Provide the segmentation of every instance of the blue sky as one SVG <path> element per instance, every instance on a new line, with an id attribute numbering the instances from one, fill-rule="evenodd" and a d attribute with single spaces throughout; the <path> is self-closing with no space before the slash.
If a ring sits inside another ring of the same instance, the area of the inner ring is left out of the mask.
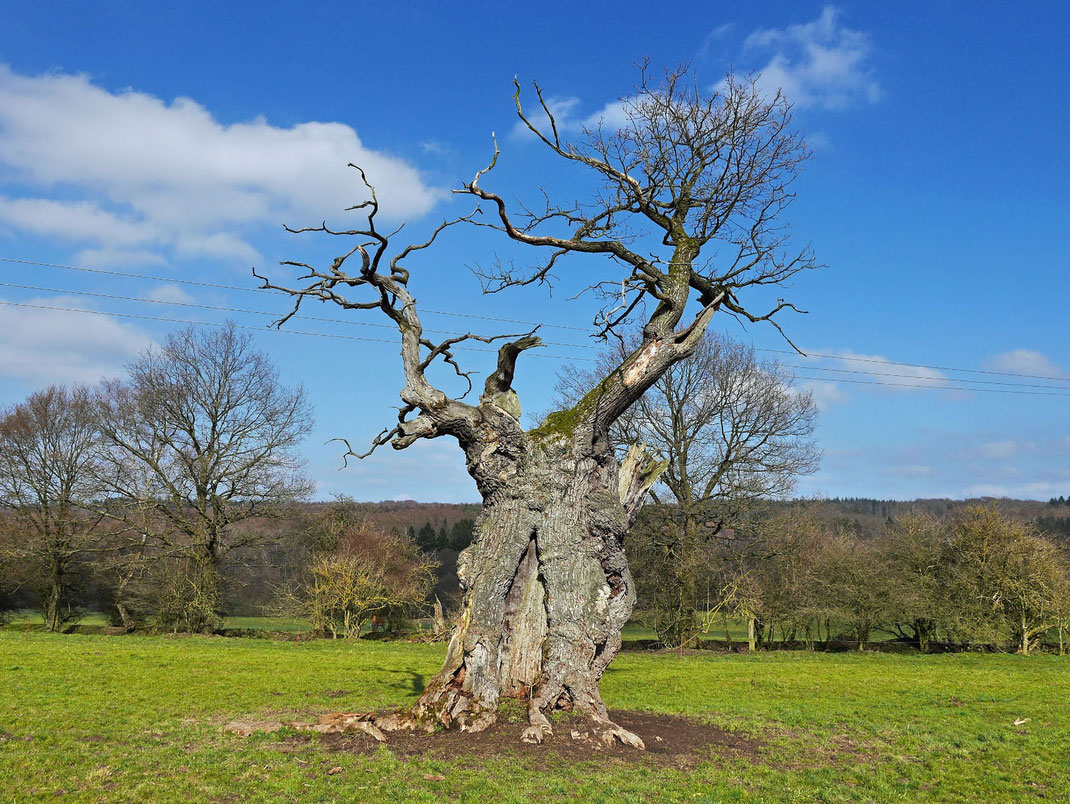
<path id="1" fill-rule="evenodd" d="M 121 372 L 124 363 L 176 325 L 115 314 L 220 322 L 227 315 L 174 302 L 278 313 L 286 304 L 272 295 L 184 284 L 180 280 L 253 288 L 252 264 L 282 280 L 281 259 L 328 260 L 334 243 L 285 235 L 280 226 L 346 221 L 340 209 L 361 198 L 349 160 L 368 167 L 389 217 L 415 242 L 440 220 L 469 210 L 447 192 L 487 163 L 494 131 L 502 148 L 501 166 L 483 183 L 509 197 L 529 198 L 540 184 L 564 198 L 586 196 L 585 177 L 555 163 L 515 126 L 511 81 L 539 81 L 567 129 L 612 112 L 615 99 L 630 92 L 642 57 L 661 67 L 691 61 L 701 84 L 714 86 L 727 70 L 760 72 L 763 86 L 783 88 L 815 150 L 788 215 L 797 243 L 811 243 L 823 267 L 777 292 L 810 313 L 782 320 L 794 340 L 818 359 L 761 351 L 792 366 L 821 404 L 822 470 L 799 485 L 804 495 L 897 497 L 1004 495 L 1041 498 L 1070 493 L 1070 346 L 1066 335 L 1070 166 L 1064 141 L 1070 126 L 1070 11 L 1065 3 L 674 3 L 671 9 L 636 3 L 444 4 L 319 4 L 312 10 L 282 3 L 37 3 L 8 5 L 0 29 L 0 257 L 149 275 L 149 280 L 0 261 L 0 301 L 39 306 L 0 305 L 0 404 L 12 403 L 49 381 L 88 382 Z M 266 315 L 230 313 L 272 354 L 286 383 L 304 382 L 317 409 L 317 428 L 306 449 L 320 498 L 343 492 L 361 499 L 476 500 L 456 445 L 444 439 L 395 453 L 387 448 L 343 471 L 335 435 L 364 443 L 392 419 L 401 382 L 395 345 L 351 338 L 392 339 L 391 330 L 331 321 L 293 321 L 291 329 L 348 336 L 331 338 L 261 332 Z M 428 310 L 543 322 L 547 349 L 522 359 L 517 386 L 527 413 L 549 407 L 555 372 L 566 359 L 590 358 L 590 302 L 565 299 L 578 277 L 566 272 L 561 293 L 527 290 L 483 300 L 468 266 L 514 252 L 502 241 L 470 231 L 455 232 L 414 265 L 412 288 Z M 526 328 L 427 312 L 424 326 L 450 331 L 480 326 L 489 334 Z M 771 327 L 741 328 L 728 319 L 714 323 L 766 351 L 787 348 Z M 469 366 L 486 369 L 488 354 L 470 351 Z M 312 315 L 344 319 L 342 310 L 316 308 Z M 40 308 L 82 308 L 100 315 Z"/>

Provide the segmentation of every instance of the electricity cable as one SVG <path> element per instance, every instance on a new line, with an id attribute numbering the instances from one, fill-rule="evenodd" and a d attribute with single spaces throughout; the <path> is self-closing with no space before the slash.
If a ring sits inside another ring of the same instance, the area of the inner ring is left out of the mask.
<path id="1" fill-rule="evenodd" d="M 77 313 L 200 326 L 224 327 L 229 325 L 223 322 L 210 322 L 128 313 L 121 313 L 0 300 L 0 305 L 72 313 Z M 837 382 L 932 390 L 1070 397 L 1070 392 L 1065 393 L 1008 389 L 999 389 L 882 382 L 843 378 L 836 378 Z M 396 340 L 372 338 L 342 334 L 269 327 L 265 328 L 233 323 L 234 328 L 253 331 L 269 331 L 285 334 L 339 339 L 363 342 L 396 344 Z M 597 362 L 595 358 L 585 358 L 532 351 L 532 356 L 569 361 Z M 460 344 L 456 348 L 471 351 L 493 353 L 498 350 Z M 823 381 L 828 381 L 827 377 L 796 375 L 796 379 Z M 907 376 L 903 375 L 890 375 L 876 374 L 876 376 Z M 814 367 L 800 367 L 808 370 Z"/>
<path id="2" fill-rule="evenodd" d="M 274 312 L 160 299 L 152 299 L 86 291 L 4 282 L 0 282 L 0 287 L 5 287 L 131 302 L 185 307 L 212 311 L 275 317 L 280 314 Z M 931 379 L 915 375 L 863 370 L 791 364 L 780 364 L 785 368 L 836 373 L 859 374 L 870 376 L 920 380 Z M 329 318 L 299 314 L 292 318 L 314 321 L 396 330 L 395 326 L 391 324 L 345 319 Z M 1036 388 L 1062 390 L 1062 386 L 1021 383 L 989 380 L 959 380 L 976 384 L 995 385 L 1025 388 Z M 590 349 L 599 349 L 597 345 L 554 342 L 543 342 L 548 346 Z M 453 331 L 425 330 L 447 335 L 459 335 L 464 333 Z M 933 382 L 947 382 L 946 378 L 932 377 Z"/>
<path id="3" fill-rule="evenodd" d="M 887 386 L 895 388 L 912 388 L 928 390 L 955 391 L 990 393 L 1070 397 L 1070 393 L 1065 393 L 1038 391 L 1021 391 L 1017 390 L 947 386 L 943 385 L 929 385 L 860 380 L 847 378 L 836 378 L 834 382 Z M 796 375 L 795 379 L 822 381 L 832 381 L 825 377 L 816 377 L 800 375 Z"/>
<path id="4" fill-rule="evenodd" d="M 231 324 L 224 322 L 199 321 L 138 314 L 113 312 L 0 300 L 0 305 L 54 311 L 118 317 L 131 319 L 201 326 L 225 327 Z M 341 334 L 271 327 L 258 327 L 231 322 L 233 326 L 238 329 L 262 332 L 266 331 L 287 334 L 377 343 L 397 344 L 397 339 L 381 339 Z M 589 362 L 596 362 L 594 358 L 577 358 L 569 356 L 548 354 L 536 351 L 530 353 L 534 356 L 564 360 L 581 360 Z M 457 344 L 454 348 L 470 351 L 497 353 L 496 349 L 476 347 L 465 344 Z"/>
<path id="5" fill-rule="evenodd" d="M 92 268 L 34 261 L 0 256 L 0 261 L 28 265 L 115 276 L 189 285 L 251 293 L 268 293 L 278 296 L 277 292 L 270 289 L 249 287 L 191 280 L 174 277 L 164 277 L 105 269 Z M 466 313 L 436 310 L 422 307 L 421 312 L 485 320 L 535 326 L 535 322 Z M 542 326 L 585 332 L 589 332 L 589 328 L 570 325 L 543 323 Z"/>
<path id="6" fill-rule="evenodd" d="M 7 287 L 68 295 L 75 295 L 138 303 L 176 306 L 214 311 L 266 316 L 281 319 L 282 314 L 275 312 L 171 300 L 134 297 L 96 292 L 4 282 L 0 282 L 0 287 Z M 298 313 L 291 318 L 330 323 L 336 323 L 345 325 L 381 328 L 397 331 L 396 325 L 376 322 L 314 316 Z M 598 349 L 602 347 L 592 344 L 578 344 L 544 341 L 544 345 L 588 349 Z M 458 331 L 429 329 L 423 331 L 449 335 L 461 335 L 466 334 Z"/>
<path id="7" fill-rule="evenodd" d="M 51 263 L 0 256 L 0 261 L 12 263 L 163 282 L 251 293 L 278 293 L 264 288 L 255 288 L 171 277 L 165 277 L 106 269 Z M 807 352 L 803 357 L 935 370 L 1064 382 L 1070 382 L 1070 378 L 1065 377 L 927 364 L 917 364 L 880 358 Z M 530 326 L 536 326 L 539 322 L 423 308 L 421 312 Z M 390 325 L 371 322 L 360 322 L 337 318 L 317 317 L 300 315 L 301 318 L 325 322 L 391 328 Z M 159 302 L 163 301 L 91 293 L 83 291 L 53 291 L 84 295 L 93 295 L 142 302 Z M 755 347 L 756 351 L 800 357 L 799 353 L 791 350 Z M 541 323 L 545 327 L 590 332 L 589 328 L 563 324 Z M 189 306 L 265 315 L 276 315 L 259 311 L 246 311 L 234 308 L 213 308 L 203 305 L 184 303 Z M 597 345 L 554 343 L 550 345 L 574 348 L 599 349 Z M 850 370 L 825 368 L 814 366 L 791 366 L 808 370 L 835 371 L 845 372 Z M 31 286 L 0 283 L 7 286 L 37 289 Z M 963 378 L 962 382 L 982 383 L 982 380 L 970 380 Z M 910 378 L 911 375 L 889 375 L 883 375 Z"/>

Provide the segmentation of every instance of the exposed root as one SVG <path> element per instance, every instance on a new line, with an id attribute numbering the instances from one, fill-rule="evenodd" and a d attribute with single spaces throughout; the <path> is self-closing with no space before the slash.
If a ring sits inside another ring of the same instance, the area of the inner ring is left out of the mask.
<path id="1" fill-rule="evenodd" d="M 485 730 L 491 726 L 497 721 L 496 713 L 484 712 L 469 720 L 465 720 L 461 722 L 459 727 L 461 731 L 468 731 L 473 733 L 477 733 Z"/>
<path id="2" fill-rule="evenodd" d="M 383 733 L 376 725 L 374 713 L 359 714 L 347 713 L 336 713 L 321 717 L 320 722 L 312 725 L 300 724 L 291 724 L 295 729 L 311 731 L 321 733 L 363 733 L 373 737 L 377 742 L 384 742 L 386 738 Z"/>
<path id="3" fill-rule="evenodd" d="M 603 721 L 592 719 L 587 728 L 581 730 L 577 728 L 571 728 L 569 732 L 570 740 L 589 742 L 597 748 L 612 747 L 618 742 L 626 746 L 640 750 L 645 750 L 645 744 L 642 739 L 632 732 L 609 721 Z M 534 725 L 525 729 L 522 735 L 522 741 L 535 744 L 542 743 L 545 737 L 551 735 L 550 731 Z"/>
<path id="4" fill-rule="evenodd" d="M 524 730 L 521 738 L 523 742 L 541 744 L 545 738 L 553 734 L 552 726 L 549 720 L 538 707 L 537 703 L 533 700 L 529 706 L 528 715 L 530 726 Z"/>
<path id="5" fill-rule="evenodd" d="M 321 716 L 317 723 L 270 721 L 234 721 L 225 725 L 223 731 L 246 736 L 256 732 L 274 732 L 286 726 L 301 731 L 325 734 L 367 734 L 380 743 L 388 741 L 385 733 L 408 731 L 430 733 L 435 730 L 435 724 L 418 719 L 408 712 L 402 711 L 379 717 L 372 713 L 333 713 Z M 568 733 L 572 740 L 589 742 L 596 748 L 611 747 L 618 743 L 640 750 L 646 749 L 643 740 L 634 733 L 605 718 L 593 716 L 586 719 L 587 725 L 580 730 L 578 722 Z M 542 744 L 554 733 L 549 718 L 536 708 L 529 716 L 532 722 L 522 733 L 521 741 L 531 744 Z M 483 732 L 497 722 L 496 713 L 483 712 L 472 718 L 462 718 L 453 722 L 457 731 L 473 733 Z"/>
<path id="6" fill-rule="evenodd" d="M 616 740 L 627 746 L 640 750 L 645 750 L 646 746 L 642 739 L 634 733 L 617 725 L 610 722 L 607 727 L 600 730 L 599 736 L 604 745 L 613 746 Z"/>
<path id="7" fill-rule="evenodd" d="M 400 713 L 399 717 L 403 718 L 407 717 L 421 724 L 440 724 L 445 728 L 476 733 L 486 730 L 497 721 L 497 710 L 484 707 L 473 695 L 458 684 L 452 684 L 434 689 L 429 687 L 409 713 Z"/>
<path id="8" fill-rule="evenodd" d="M 541 744 L 549 732 L 545 732 L 541 727 L 535 726 L 528 726 L 522 733 L 520 741 L 531 744 Z"/>

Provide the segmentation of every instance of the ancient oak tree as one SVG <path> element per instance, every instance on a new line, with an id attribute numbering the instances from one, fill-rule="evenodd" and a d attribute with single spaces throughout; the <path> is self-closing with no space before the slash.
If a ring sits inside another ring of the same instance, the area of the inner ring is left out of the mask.
<path id="1" fill-rule="evenodd" d="M 548 716 L 556 709 L 575 709 L 591 719 L 589 734 L 642 747 L 639 738 L 611 722 L 599 692 L 598 681 L 620 648 L 622 629 L 636 600 L 621 541 L 664 464 L 650 459 L 638 444 L 618 463 L 609 428 L 663 373 L 695 350 L 714 314 L 721 311 L 752 322 L 767 321 L 792 304 L 781 300 L 755 311 L 741 298 L 746 289 L 777 284 L 814 265 L 808 249 L 789 254 L 780 215 L 793 198 L 791 184 L 808 152 L 781 97 L 766 97 L 750 82 L 728 78 L 714 91 L 704 92 L 687 70 L 676 70 L 655 82 L 645 72 L 633 95 L 622 100 L 624 125 L 585 131 L 575 143 L 564 139 L 538 86 L 539 118 L 526 113 L 516 92 L 517 115 L 553 158 L 564 160 L 592 181 L 591 201 L 517 210 L 485 183 L 500 154 L 456 192 L 475 200 L 480 212 L 442 224 L 426 242 L 396 249 L 377 223 L 378 201 L 367 177 L 370 198 L 352 208 L 365 222 L 351 230 L 301 229 L 352 237 L 348 250 L 326 267 L 285 262 L 303 271 L 300 285 L 263 282 L 294 297 L 293 316 L 307 299 L 333 302 L 348 310 L 379 310 L 399 328 L 405 381 L 398 423 L 373 441 L 402 449 L 423 438 L 455 437 L 484 501 L 473 544 L 459 559 L 465 606 L 442 667 L 400 725 L 434 723 L 476 731 L 491 725 L 503 696 L 527 700 L 530 724 L 523 739 L 540 742 L 552 730 Z M 407 262 L 415 252 L 430 247 L 443 229 L 457 223 L 491 228 L 535 254 L 530 269 L 499 264 L 482 272 L 485 293 L 554 282 L 555 271 L 581 271 L 608 301 L 593 322 L 593 334 L 607 339 L 632 322 L 642 320 L 641 340 L 579 403 L 551 414 L 540 427 L 524 430 L 513 382 L 519 356 L 542 343 L 536 334 L 489 337 L 468 334 L 432 342 L 423 329 Z M 507 339 L 477 403 L 450 397 L 431 382 L 427 369 L 441 359 L 460 372 L 454 349 L 465 342 Z"/>

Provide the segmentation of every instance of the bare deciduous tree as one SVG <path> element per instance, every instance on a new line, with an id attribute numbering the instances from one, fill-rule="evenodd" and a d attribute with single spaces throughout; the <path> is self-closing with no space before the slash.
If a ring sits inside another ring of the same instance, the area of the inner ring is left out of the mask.
<path id="1" fill-rule="evenodd" d="M 230 326 L 213 332 L 192 327 L 170 335 L 160 347 L 151 349 L 129 367 L 129 379 L 104 383 L 97 405 L 99 425 L 107 445 L 111 491 L 121 505 L 128 505 L 130 521 L 149 532 L 132 534 L 136 538 L 147 537 L 166 554 L 184 559 L 197 599 L 219 601 L 215 590 L 198 588 L 217 579 L 217 566 L 227 553 L 256 543 L 255 530 L 236 534 L 229 526 L 251 518 L 279 515 L 290 502 L 306 498 L 312 484 L 301 474 L 302 462 L 295 451 L 301 439 L 311 428 L 311 414 L 303 389 L 280 386 L 277 372 L 266 356 L 253 348 L 250 337 Z"/>
<path id="2" fill-rule="evenodd" d="M 621 101 L 626 123 L 585 132 L 575 144 L 565 141 L 538 87 L 536 91 L 548 124 L 540 129 L 515 97 L 518 116 L 552 155 L 576 167 L 597 185 L 591 201 L 519 212 L 483 183 L 500 156 L 456 192 L 475 200 L 484 212 L 442 224 L 426 242 L 397 249 L 377 225 L 378 203 L 366 178 L 372 197 L 351 209 L 366 216 L 363 224 L 342 232 L 324 225 L 304 230 L 354 238 L 353 245 L 326 268 L 290 261 L 303 272 L 300 287 L 263 283 L 295 296 L 294 315 L 307 299 L 333 302 L 351 310 L 379 310 L 399 327 L 405 382 L 399 421 L 372 442 L 402 449 L 423 438 L 456 437 L 484 502 L 474 543 L 459 560 L 465 607 L 442 670 L 432 679 L 407 719 L 478 731 L 494 722 L 500 697 L 519 697 L 528 701 L 527 741 L 537 742 L 552 731 L 548 715 L 560 707 L 588 714 L 598 738 L 641 746 L 639 738 L 611 722 L 598 689 L 599 679 L 621 646 L 620 633 L 636 599 L 621 540 L 664 464 L 644 458 L 638 447 L 619 465 L 609 433 L 612 424 L 672 366 L 692 353 L 718 310 L 753 322 L 767 321 L 792 304 L 780 300 L 763 313 L 750 310 L 739 296 L 749 288 L 779 284 L 814 264 L 808 250 L 789 255 L 780 215 L 792 199 L 791 185 L 808 150 L 792 127 L 789 106 L 779 97 L 766 97 L 750 82 L 730 78 L 708 95 L 685 69 L 665 73 L 664 81 L 648 81 L 645 70 L 634 95 Z M 608 300 L 594 321 L 595 333 L 607 338 L 642 316 L 642 339 L 584 398 L 525 432 L 513 381 L 519 355 L 542 343 L 533 331 L 504 343 L 477 404 L 450 397 L 431 382 L 427 370 L 440 359 L 460 372 L 453 349 L 464 342 L 501 340 L 468 333 L 436 343 L 425 334 L 410 283 L 409 260 L 451 225 L 463 222 L 492 229 L 542 255 L 529 270 L 502 263 L 481 270 L 486 293 L 554 282 L 554 271 L 584 271 Z"/>
<path id="3" fill-rule="evenodd" d="M 916 512 L 907 515 L 888 527 L 878 546 L 878 561 L 887 577 L 888 608 L 895 613 L 888 627 L 899 638 L 916 642 L 922 651 L 928 651 L 931 642 L 935 637 L 941 620 L 947 612 L 940 602 L 946 579 L 942 577 L 941 555 L 944 548 L 945 526 L 938 518 L 930 514 Z"/>
<path id="4" fill-rule="evenodd" d="M 8 541 L 7 561 L 20 561 L 35 577 L 40 586 L 46 626 L 49 631 L 58 631 L 72 610 L 71 587 L 79 564 L 85 560 L 99 535 L 94 528 L 101 518 L 91 513 L 90 508 L 101 496 L 99 437 L 93 421 L 91 399 L 87 389 L 50 386 L 0 414 L 0 504 L 12 512 L 6 525 L 15 531 Z"/>

